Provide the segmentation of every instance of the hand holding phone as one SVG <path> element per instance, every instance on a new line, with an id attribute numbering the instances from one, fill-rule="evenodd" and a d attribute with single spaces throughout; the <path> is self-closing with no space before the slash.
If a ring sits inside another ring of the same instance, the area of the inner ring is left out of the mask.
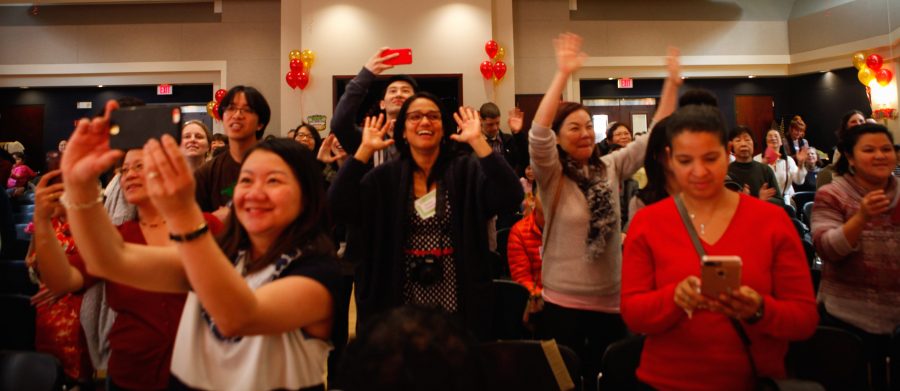
<path id="1" fill-rule="evenodd" d="M 412 52 L 410 48 L 404 48 L 400 49 L 386 49 L 381 52 L 380 56 L 383 57 L 396 53 L 399 55 L 391 59 L 386 60 L 382 63 L 389 65 L 406 65 L 412 63 Z"/>
<path id="2" fill-rule="evenodd" d="M 717 300 L 721 294 L 731 294 L 732 291 L 736 291 L 740 288 L 742 263 L 740 257 L 736 256 L 713 256 L 707 255 L 702 258 L 701 275 L 701 293 L 706 296 Z"/>

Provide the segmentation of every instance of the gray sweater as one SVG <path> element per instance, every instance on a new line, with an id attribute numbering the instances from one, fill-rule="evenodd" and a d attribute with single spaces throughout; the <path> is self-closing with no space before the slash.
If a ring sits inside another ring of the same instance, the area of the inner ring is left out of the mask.
<path id="1" fill-rule="evenodd" d="M 545 288 L 568 295 L 577 296 L 605 296 L 618 295 L 620 291 L 622 247 L 620 224 L 616 224 L 601 259 L 588 260 L 585 240 L 588 233 L 590 214 L 585 196 L 574 181 L 564 176 L 558 156 L 556 135 L 550 128 L 534 123 L 529 133 L 529 148 L 532 168 L 540 188 L 546 224 L 551 225 L 549 237 L 544 237 L 542 279 Z M 617 221 L 621 221 L 619 199 L 619 183 L 621 179 L 630 177 L 642 166 L 647 144 L 648 133 L 638 137 L 626 147 L 600 158 L 607 168 L 607 179 L 612 192 L 613 208 Z M 554 211 L 552 207 L 560 180 L 562 180 L 558 205 Z"/>

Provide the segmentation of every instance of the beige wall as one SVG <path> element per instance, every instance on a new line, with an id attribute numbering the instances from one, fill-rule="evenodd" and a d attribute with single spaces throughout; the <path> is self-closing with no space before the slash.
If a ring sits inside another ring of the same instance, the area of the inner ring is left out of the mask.
<path id="1" fill-rule="evenodd" d="M 66 85 L 64 78 L 71 77 L 98 83 L 151 84 L 170 82 L 211 82 L 218 87 L 229 87 L 242 84 L 255 86 L 265 95 L 273 109 L 280 107 L 279 78 L 280 1 L 276 0 L 225 0 L 222 5 L 221 23 L 150 23 L 26 26 L 0 26 L 0 85 L 39 85 L 56 82 L 60 85 Z M 46 69 L 37 75 L 28 75 L 29 70 L 19 71 L 21 65 L 48 64 L 46 67 L 29 67 L 36 69 Z M 274 115 L 269 126 L 270 133 L 280 128 L 280 118 Z M 91 64 L 91 66 L 53 66 L 49 64 Z M 86 73 L 92 75 L 86 79 L 81 77 Z"/>

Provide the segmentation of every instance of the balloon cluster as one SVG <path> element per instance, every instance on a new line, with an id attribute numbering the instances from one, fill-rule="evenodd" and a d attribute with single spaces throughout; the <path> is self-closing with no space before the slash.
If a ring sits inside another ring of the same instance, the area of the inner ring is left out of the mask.
<path id="1" fill-rule="evenodd" d="M 313 51 L 309 49 L 300 50 L 294 49 L 289 52 L 289 61 L 290 71 L 286 74 L 285 79 L 288 86 L 292 89 L 300 88 L 302 90 L 306 88 L 310 80 L 309 70 L 310 70 L 315 60 L 315 55 Z"/>
<path id="2" fill-rule="evenodd" d="M 872 54 L 868 56 L 861 52 L 857 52 L 852 57 L 853 65 L 859 70 L 858 75 L 858 80 L 864 85 L 868 87 L 871 81 L 876 80 L 879 85 L 886 86 L 891 82 L 893 75 L 889 69 L 883 67 L 883 57 L 877 54 Z"/>
<path id="3" fill-rule="evenodd" d="M 488 40 L 485 45 L 485 52 L 494 62 L 487 60 L 483 61 L 480 66 L 480 70 L 485 80 L 493 79 L 496 84 L 504 77 L 507 71 L 507 65 L 502 61 L 505 57 L 505 49 L 502 47 L 494 40 Z"/>
<path id="4" fill-rule="evenodd" d="M 222 120 L 219 116 L 219 106 L 223 98 L 226 96 L 227 92 L 225 89 L 218 89 L 214 94 L 214 100 L 207 103 L 206 107 L 208 115 L 209 115 L 216 120 Z"/>

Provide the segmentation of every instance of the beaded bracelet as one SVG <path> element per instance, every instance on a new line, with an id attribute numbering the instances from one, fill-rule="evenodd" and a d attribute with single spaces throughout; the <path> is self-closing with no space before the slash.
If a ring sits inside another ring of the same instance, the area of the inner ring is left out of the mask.
<path id="1" fill-rule="evenodd" d="M 208 226 L 205 222 L 198 226 L 198 228 L 191 232 L 183 234 L 178 234 L 170 233 L 169 236 L 170 240 L 181 243 L 188 242 L 196 239 L 200 237 L 204 234 L 210 230 Z"/>
<path id="2" fill-rule="evenodd" d="M 66 210 L 71 211 L 75 211 L 87 209 L 100 204 L 103 202 L 103 195 L 102 190 L 98 185 L 97 189 L 98 191 L 98 195 L 94 200 L 83 203 L 72 203 L 68 198 L 69 193 L 65 192 L 63 193 L 59 200 L 62 205 Z"/>

